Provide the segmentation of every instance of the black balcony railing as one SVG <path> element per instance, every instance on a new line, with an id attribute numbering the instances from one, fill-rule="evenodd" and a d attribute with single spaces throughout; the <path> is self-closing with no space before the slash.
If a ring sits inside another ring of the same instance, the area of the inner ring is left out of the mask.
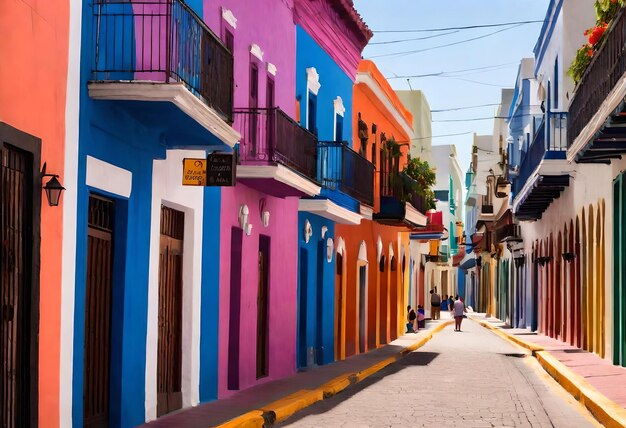
<path id="1" fill-rule="evenodd" d="M 366 204 L 372 206 L 374 202 L 374 179 L 375 169 L 374 165 L 361 155 L 350 148 L 346 142 L 319 142 L 318 147 L 318 179 L 326 188 L 339 190 L 355 198 L 361 202 Z"/>
<path id="2" fill-rule="evenodd" d="M 606 33 L 604 43 L 594 56 L 578 85 L 569 108 L 570 119 L 568 129 L 568 147 L 572 145 L 583 129 L 591 120 L 626 71 L 626 8 L 621 8 L 611 26 Z"/>
<path id="3" fill-rule="evenodd" d="M 234 126 L 242 135 L 239 148 L 239 163 L 243 165 L 264 165 L 280 163 L 301 174 L 316 181 L 317 161 L 317 137 L 299 125 L 279 108 L 257 108 L 255 109 L 235 109 L 234 114 Z"/>
<path id="4" fill-rule="evenodd" d="M 403 202 L 409 202 L 414 208 L 423 213 L 426 211 L 426 205 L 425 198 L 417 192 L 417 184 L 414 179 L 403 173 L 390 172 L 390 173 L 380 172 L 380 195 L 383 197 L 392 197 Z"/>
<path id="5" fill-rule="evenodd" d="M 182 82 L 193 93 L 222 116 L 225 121 L 232 122 L 233 89 L 233 55 L 194 11 L 183 0 L 147 0 L 141 1 L 115 0 L 95 0 L 93 4 L 94 17 L 93 32 L 94 51 L 93 78 L 97 81 L 146 81 L 163 83 Z"/>
<path id="6" fill-rule="evenodd" d="M 519 193 L 531 175 L 536 169 L 543 159 L 546 150 L 545 137 L 545 121 L 542 121 L 535 133 L 534 138 L 530 146 L 528 151 L 524 156 L 521 162 L 518 176 L 514 181 L 513 185 L 515 196 Z"/>

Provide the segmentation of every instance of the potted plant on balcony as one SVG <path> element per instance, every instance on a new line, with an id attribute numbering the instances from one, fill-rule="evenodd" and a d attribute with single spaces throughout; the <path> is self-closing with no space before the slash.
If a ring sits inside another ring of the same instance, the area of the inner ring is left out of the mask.
<path id="1" fill-rule="evenodd" d="M 402 173 L 412 179 L 409 183 L 408 193 L 407 197 L 410 197 L 412 192 L 420 196 L 424 199 L 426 210 L 435 209 L 436 200 L 432 187 L 436 181 L 436 176 L 434 170 L 430 167 L 429 163 L 418 158 L 413 158 L 408 161 L 407 166 L 403 169 Z"/>
<path id="2" fill-rule="evenodd" d="M 594 5 L 596 13 L 596 25 L 586 30 L 584 34 L 587 38 L 587 43 L 582 45 L 578 50 L 572 63 L 566 73 L 573 79 L 576 84 L 581 80 L 594 55 L 601 47 L 605 38 L 606 31 L 610 26 L 613 20 L 621 9 L 626 5 L 626 0 L 596 0 Z"/>

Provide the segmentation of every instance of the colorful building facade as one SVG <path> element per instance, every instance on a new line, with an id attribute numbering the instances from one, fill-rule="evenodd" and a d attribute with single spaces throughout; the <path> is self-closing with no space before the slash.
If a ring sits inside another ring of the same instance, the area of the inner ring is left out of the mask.
<path id="1" fill-rule="evenodd" d="M 1 379 L 0 425 L 8 427 L 58 427 L 60 403 L 61 319 L 65 194 L 61 195 L 58 206 L 51 206 L 43 187 L 48 185 L 52 177 L 43 175 L 45 165 L 45 173 L 58 175 L 58 182 L 69 188 L 65 168 L 66 123 L 77 120 L 76 111 L 66 111 L 69 47 L 69 1 L 54 1 L 42 3 L 9 1 L 0 4 L 0 30 L 3 34 L 0 49 L 3 53 L 3 64 L 0 71 L 4 84 L 0 85 L 1 204 L 2 208 L 1 225 L 2 242 L 0 266 L 0 316 L 2 320 L 0 339 L 3 371 Z"/>
<path id="2" fill-rule="evenodd" d="M 366 184 L 373 181 L 373 166 L 353 150 L 350 138 L 353 132 L 352 115 L 353 98 L 352 89 L 361 52 L 372 35 L 354 9 L 351 0 L 334 4 L 320 0 L 312 1 L 296 0 L 294 9 L 296 28 L 296 87 L 295 102 L 300 124 L 317 137 L 317 181 L 323 186 L 318 197 L 300 199 L 298 220 L 299 250 L 297 356 L 297 367 L 302 368 L 332 362 L 335 358 L 335 285 L 336 259 L 333 248 L 338 224 L 359 224 L 362 220 L 361 205 L 371 199 L 372 188 Z"/>
<path id="3" fill-rule="evenodd" d="M 426 217 L 418 210 L 424 208 L 415 202 L 419 198 L 409 201 L 408 195 L 402 193 L 399 176 L 407 161 L 408 147 L 413 134 L 413 118 L 410 112 L 405 108 L 375 65 L 369 61 L 360 61 L 354 92 L 352 137 L 355 149 L 374 164 L 377 173 L 374 183 L 374 199 L 370 209 L 373 215 L 363 219 L 359 225 L 337 225 L 335 232 L 339 242 L 337 247 L 336 304 L 336 356 L 340 359 L 371 350 L 391 341 L 403 333 L 406 308 L 409 300 L 410 266 L 409 230 L 417 225 L 426 225 Z M 391 151 L 400 148 L 394 156 Z"/>

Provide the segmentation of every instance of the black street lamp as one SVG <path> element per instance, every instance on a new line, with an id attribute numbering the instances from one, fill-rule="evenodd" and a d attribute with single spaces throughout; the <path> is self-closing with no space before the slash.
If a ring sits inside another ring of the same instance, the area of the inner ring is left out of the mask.
<path id="1" fill-rule="evenodd" d="M 60 176 L 53 174 L 46 174 L 46 163 L 44 163 L 42 170 L 42 179 L 45 177 L 51 177 L 49 181 L 42 187 L 45 191 L 49 206 L 58 206 L 61 194 L 65 189 L 59 181 L 58 178 Z"/>

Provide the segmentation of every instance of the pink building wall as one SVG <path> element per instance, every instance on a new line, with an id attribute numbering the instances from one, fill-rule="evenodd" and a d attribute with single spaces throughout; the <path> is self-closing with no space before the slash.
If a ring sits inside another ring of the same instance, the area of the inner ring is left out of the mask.
<path id="1" fill-rule="evenodd" d="M 245 203 L 249 209 L 249 222 L 253 227 L 251 236 L 243 235 L 242 258 L 242 277 L 239 368 L 239 389 L 243 390 L 256 384 L 291 375 L 296 369 L 297 275 L 298 249 L 298 198 L 281 199 L 270 196 L 239 183 L 234 188 L 222 188 L 221 220 L 219 345 L 218 368 L 218 398 L 224 398 L 236 392 L 228 389 L 228 346 L 229 342 L 231 233 L 233 227 L 239 227 L 239 209 Z M 274 80 L 275 94 L 275 105 L 293 118 L 295 114 L 295 58 L 296 54 L 295 27 L 293 16 L 293 0 L 223 0 L 218 2 L 203 0 L 203 20 L 224 42 L 225 28 L 234 35 L 234 108 L 248 108 L 249 102 L 251 60 L 259 66 L 259 92 L 258 107 L 266 107 L 267 78 Z M 269 236 L 271 240 L 269 274 L 269 376 L 256 380 L 257 302 L 259 234 Z M 259 203 L 262 198 L 270 215 L 269 228 L 262 227 Z M 223 10 L 230 10 L 237 21 L 235 29 L 222 16 Z M 250 49 L 253 44 L 258 45 L 263 53 L 262 61 L 251 55 Z M 268 70 L 269 62 L 277 68 L 273 76 Z"/>
<path id="2" fill-rule="evenodd" d="M 249 104 L 249 97 L 251 45 L 258 44 L 263 52 L 263 66 L 259 68 L 259 107 L 264 107 L 266 100 L 267 63 L 275 64 L 277 71 L 276 76 L 272 76 L 275 83 L 275 104 L 293 118 L 295 113 L 295 57 L 296 53 L 295 26 L 293 18 L 293 0 L 223 0 L 219 2 L 204 0 L 204 21 L 224 41 L 224 28 L 228 28 L 234 36 L 234 108 L 246 108 Z M 230 10 L 237 20 L 235 30 L 222 19 L 222 9 Z"/>
<path id="3" fill-rule="evenodd" d="M 228 359 L 231 251 L 231 227 L 239 227 L 239 212 L 241 204 L 246 204 L 249 209 L 249 223 L 253 225 L 251 236 L 243 235 L 242 256 L 242 284 L 241 303 L 240 362 L 239 368 L 240 388 L 242 390 L 259 383 L 291 375 L 295 372 L 297 279 L 298 238 L 297 234 L 298 216 L 298 198 L 281 199 L 272 197 L 240 184 L 235 188 L 223 188 L 221 210 L 220 291 L 219 337 L 219 367 L 218 398 L 223 398 L 235 392 L 227 389 Z M 256 337 L 259 234 L 269 236 L 271 240 L 269 278 L 269 377 L 256 380 Z M 270 212 L 269 228 L 262 227 L 259 201 L 265 197 L 265 210 Z"/>

